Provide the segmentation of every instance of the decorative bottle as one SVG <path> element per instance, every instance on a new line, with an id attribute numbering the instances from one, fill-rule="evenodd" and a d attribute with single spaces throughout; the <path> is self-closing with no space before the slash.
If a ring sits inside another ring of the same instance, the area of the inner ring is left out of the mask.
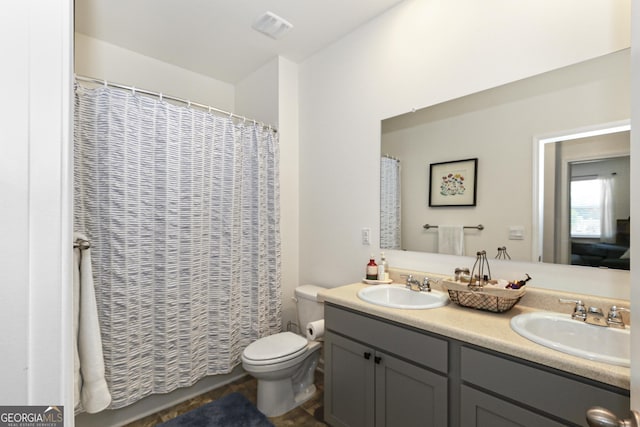
<path id="1" fill-rule="evenodd" d="M 370 260 L 366 267 L 366 279 L 369 280 L 377 280 L 378 278 L 378 267 L 376 263 L 374 258 L 375 258 L 373 254 L 370 256 Z"/>

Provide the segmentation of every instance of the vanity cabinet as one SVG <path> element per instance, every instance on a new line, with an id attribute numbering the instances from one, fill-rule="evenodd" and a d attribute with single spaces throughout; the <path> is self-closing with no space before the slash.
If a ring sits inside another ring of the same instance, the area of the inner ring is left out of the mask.
<path id="1" fill-rule="evenodd" d="M 331 426 L 369 427 L 396 426 L 447 426 L 447 412 L 446 341 L 435 338 L 364 316 L 332 307 L 325 307 L 325 314 L 325 395 L 325 419 Z M 425 357 L 420 352 L 440 354 Z"/>
<path id="2" fill-rule="evenodd" d="M 630 404 L 628 392 L 510 357 L 462 344 L 460 352 L 461 382 L 461 425 L 482 427 L 497 426 L 540 426 L 587 425 L 585 416 L 588 409 L 595 406 L 605 407 L 623 418 L 628 415 Z"/>
<path id="3" fill-rule="evenodd" d="M 490 350 L 334 305 L 325 302 L 325 421 L 332 426 L 369 427 L 373 426 L 502 427 L 527 426 L 531 427 L 586 426 L 586 411 L 593 406 L 603 406 L 622 418 L 628 415 L 630 404 L 628 391 Z"/>

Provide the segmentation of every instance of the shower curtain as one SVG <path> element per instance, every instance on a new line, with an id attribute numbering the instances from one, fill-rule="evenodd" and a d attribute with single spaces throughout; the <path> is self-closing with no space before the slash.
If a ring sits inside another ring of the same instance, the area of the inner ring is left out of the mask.
<path id="1" fill-rule="evenodd" d="M 387 249 L 401 249 L 401 190 L 400 167 L 400 161 L 386 156 L 381 156 L 381 165 L 380 216 L 380 247 Z"/>
<path id="2" fill-rule="evenodd" d="M 128 405 L 152 393 L 165 393 L 180 387 L 190 386 L 203 376 L 230 372 L 239 363 L 242 349 L 256 338 L 281 331 L 279 171 L 279 153 L 277 133 L 252 122 L 241 122 L 125 90 L 108 87 L 90 88 L 77 84 L 75 96 L 74 169 L 74 228 L 91 239 L 92 263 L 108 385 L 112 395 L 112 409 Z"/>

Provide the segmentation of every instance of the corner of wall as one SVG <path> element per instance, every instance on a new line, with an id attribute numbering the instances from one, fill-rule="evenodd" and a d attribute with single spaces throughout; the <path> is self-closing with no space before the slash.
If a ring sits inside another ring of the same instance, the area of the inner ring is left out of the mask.
<path id="1" fill-rule="evenodd" d="M 236 113 L 276 126 L 279 134 L 280 156 L 280 184 L 281 230 L 282 288 L 283 328 L 287 327 L 288 322 L 297 322 L 296 309 L 293 300 L 294 290 L 299 284 L 299 184 L 298 95 L 298 65 L 282 57 L 276 57 L 236 84 Z"/>
<path id="2" fill-rule="evenodd" d="M 299 120 L 298 65 L 284 58 L 278 57 L 278 119 L 280 138 L 280 165 L 281 199 L 282 265 L 283 305 L 283 319 L 285 326 L 287 321 L 297 322 L 296 308 L 292 299 L 295 287 L 300 286 L 299 263 L 299 206 L 300 202 L 299 193 Z"/>

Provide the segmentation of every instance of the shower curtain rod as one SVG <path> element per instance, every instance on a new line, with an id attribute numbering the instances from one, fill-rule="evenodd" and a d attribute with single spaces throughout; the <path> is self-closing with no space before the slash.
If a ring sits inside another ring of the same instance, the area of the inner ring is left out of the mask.
<path id="1" fill-rule="evenodd" d="M 242 116 L 207 105 L 176 97 L 164 94 L 160 92 L 154 92 L 149 90 L 141 89 L 132 86 L 128 86 L 111 82 L 104 80 L 85 76 L 75 75 L 76 80 L 81 81 L 128 90 L 134 93 L 137 92 L 156 97 L 161 100 L 166 99 L 186 104 L 189 107 L 196 107 L 207 110 L 210 113 L 215 112 L 221 115 L 225 115 L 230 117 L 244 121 L 249 121 L 254 123 L 254 125 L 260 124 L 264 128 L 270 129 L 274 132 L 278 132 L 278 129 L 269 124 Z"/>

